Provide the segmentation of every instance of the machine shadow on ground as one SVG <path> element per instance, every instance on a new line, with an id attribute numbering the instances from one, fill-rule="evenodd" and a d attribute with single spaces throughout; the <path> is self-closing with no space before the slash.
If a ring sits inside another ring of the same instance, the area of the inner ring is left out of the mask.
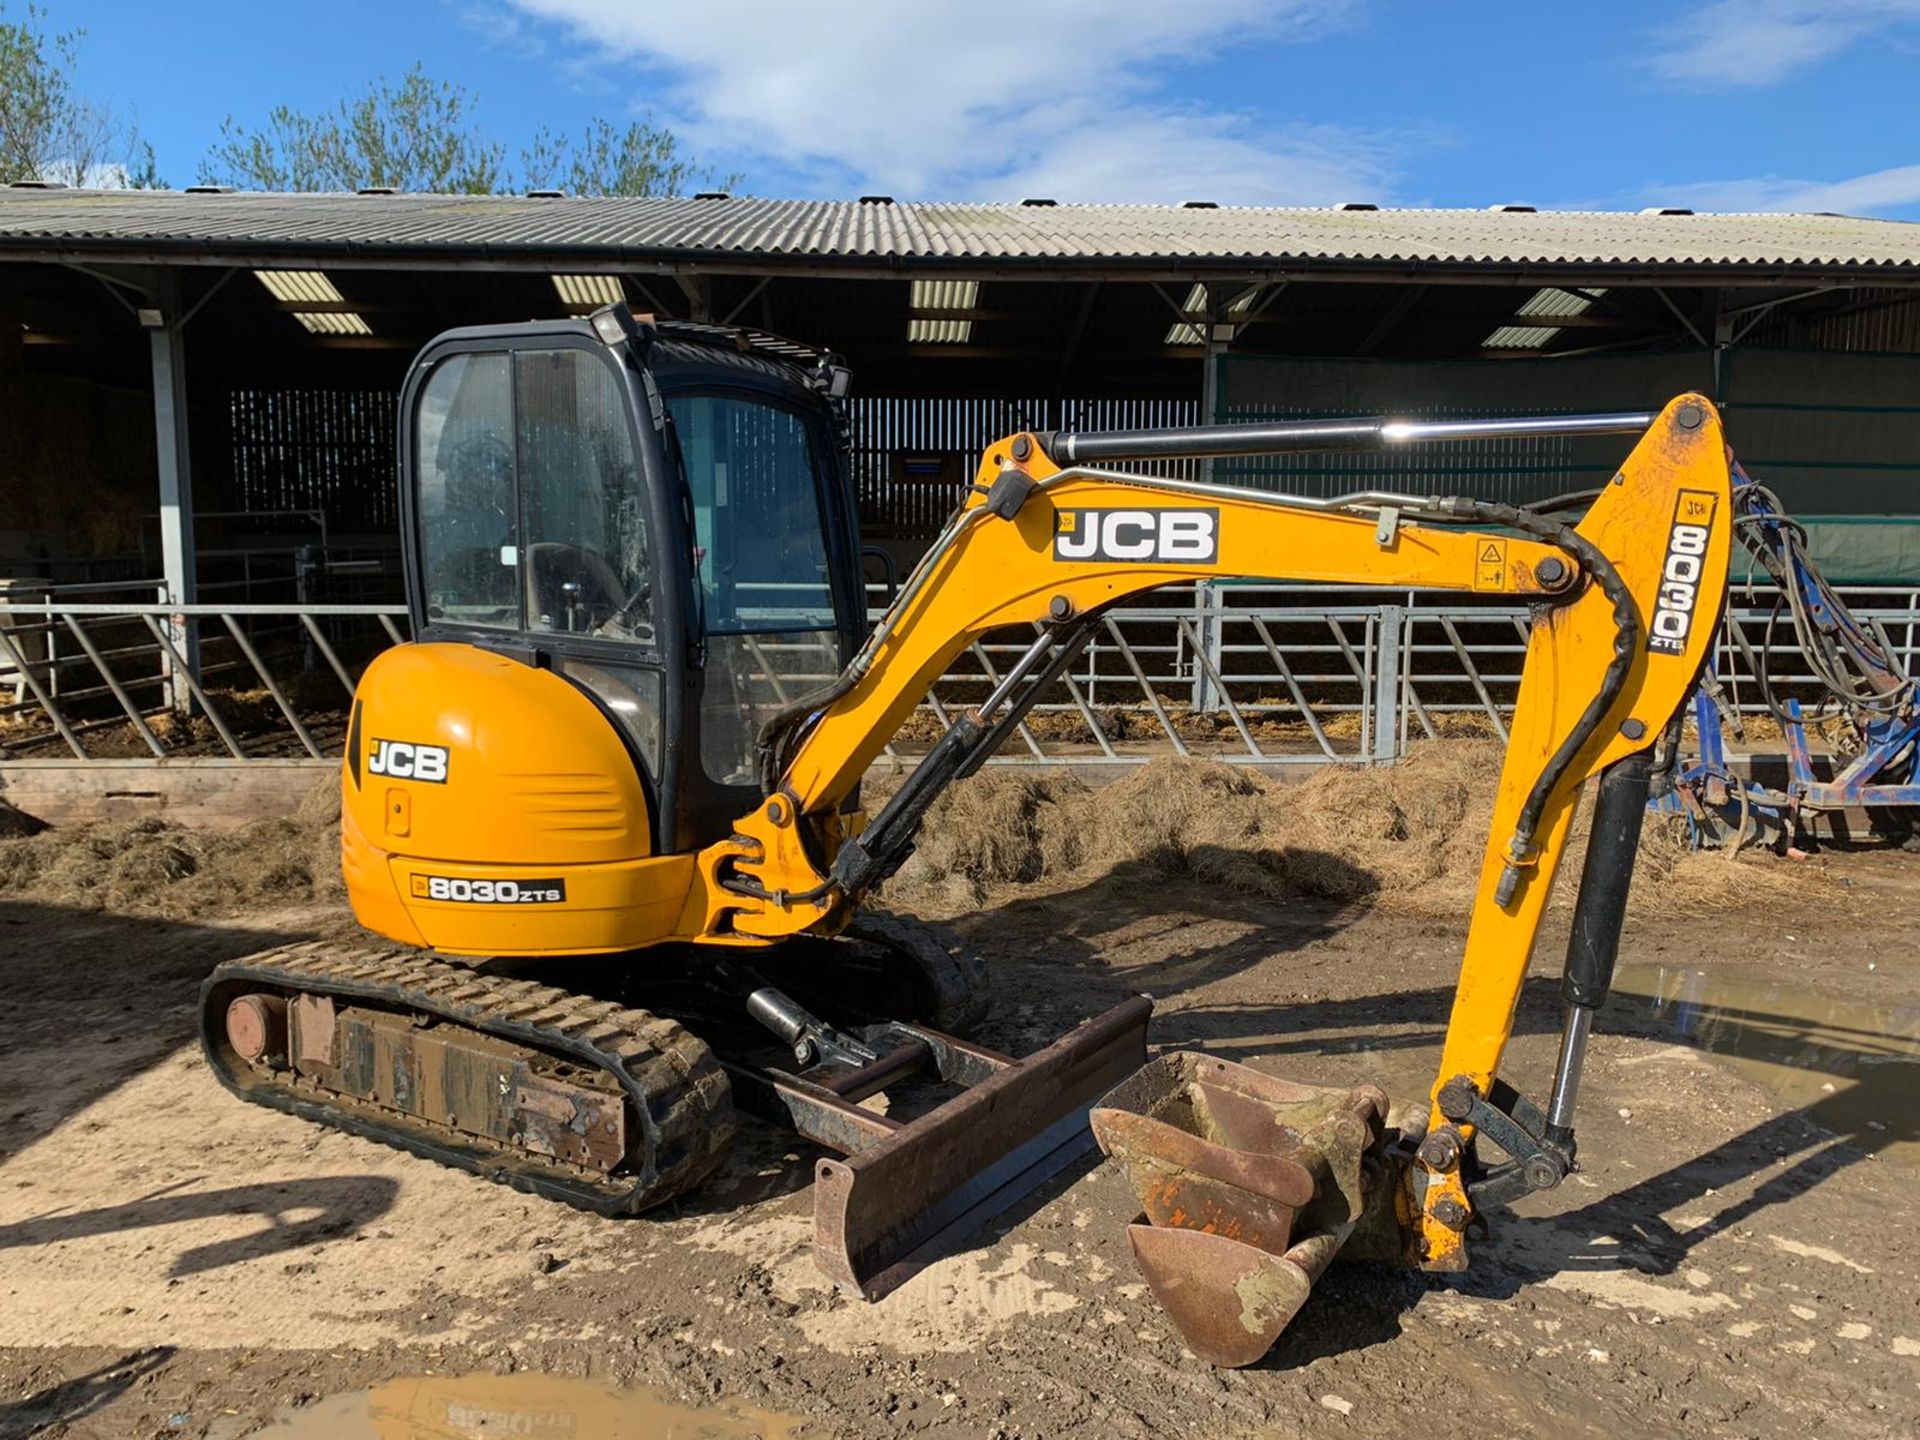
<path id="1" fill-rule="evenodd" d="M 1166 1045 L 1199 1044 L 1215 1057 L 1242 1062 L 1295 1055 L 1370 1053 L 1439 1047 L 1444 1038 L 1455 989 L 1450 985 L 1276 1004 L 1226 1002 L 1187 1007 L 1168 1013 L 1156 1029 L 1155 1039 Z M 1512 1030 L 1513 1037 L 1560 1032 L 1560 981 L 1536 975 L 1524 983 Z"/>
<path id="2" fill-rule="evenodd" d="M 1500 1211 L 1494 1215 L 1494 1250 L 1501 1264 L 1471 1271 L 1461 1285 L 1463 1292 L 1480 1298 L 1509 1299 L 1535 1282 L 1569 1272 L 1626 1271 L 1652 1276 L 1673 1275 L 1698 1245 L 1796 1199 L 1845 1170 L 1866 1161 L 1879 1147 L 1853 1137 L 1835 1138 L 1818 1130 L 1818 1105 L 1773 1117 L 1681 1164 L 1573 1210 L 1548 1217 L 1520 1217 Z M 1681 1232 L 1664 1217 L 1676 1208 L 1700 1203 L 1780 1166 L 1789 1148 L 1808 1151 L 1760 1182 L 1746 1198 L 1721 1205 L 1705 1223 Z"/>
<path id="3" fill-rule="evenodd" d="M 1907 1064 L 1889 1063 L 1889 1043 L 1909 1038 L 1858 1031 L 1838 1039 L 1833 1026 L 1758 1008 L 1715 1010 L 1712 1050 L 1734 1055 L 1794 1053 L 1794 1066 L 1813 1075 L 1830 1074 L 1841 1082 L 1821 1099 L 1783 1110 L 1681 1163 L 1530 1229 L 1527 1245 L 1503 1247 L 1502 1269 L 1474 1273 L 1475 1292 L 1504 1298 L 1532 1281 L 1566 1271 L 1631 1269 L 1647 1275 L 1672 1275 L 1698 1245 L 1797 1199 L 1837 1175 L 1913 1139 L 1910 1118 L 1891 1126 L 1873 1116 L 1911 1117 L 1911 1073 Z M 1629 997 L 1617 997 L 1602 1019 L 1602 1031 L 1672 1042 L 1674 1037 L 1635 1008 Z M 1680 1208 L 1712 1207 L 1703 1223 L 1679 1231 L 1665 1217 Z M 1758 1183 L 1741 1199 L 1730 1195 L 1757 1177 Z"/>
<path id="4" fill-rule="evenodd" d="M 1092 1001 L 1110 1003 L 1141 989 L 1164 995 L 1185 993 L 1329 939 L 1369 913 L 1372 876 L 1335 856 L 1314 854 L 1314 863 L 1350 872 L 1339 885 L 1364 898 L 1347 902 L 1311 896 L 1277 899 L 1199 877 L 1259 874 L 1272 857 L 1266 852 L 1207 845 L 1192 849 L 1176 864 L 1130 859 L 1073 889 L 997 900 L 988 908 L 946 922 L 989 955 L 999 1001 L 1021 1001 L 1030 986 L 1043 991 L 1065 979 Z M 1128 927 L 1159 923 L 1169 936 L 1200 921 L 1239 921 L 1249 932 L 1226 943 L 1201 942 L 1183 947 L 1175 936 L 1166 947 L 1173 952 L 1148 967 L 1115 966 L 1111 942 Z"/>
<path id="5" fill-rule="evenodd" d="M 259 1216 L 262 1228 L 180 1252 L 168 1270 L 176 1279 L 350 1235 L 391 1211 L 399 1183 L 380 1175 L 328 1176 L 197 1189 L 217 1175 L 196 1175 L 91 1208 L 58 1207 L 32 1214 L 33 1145 L 66 1123 L 101 1124 L 77 1119 L 108 1094 L 168 1061 L 196 1040 L 199 982 L 217 963 L 303 937 L 299 926 L 216 926 L 62 906 L 0 902 L 0 940 L 7 941 L 0 967 L 0 1090 L 10 1102 L 0 1118 L 0 1160 L 24 1203 L 0 1229 L 0 1252 L 38 1250 L 79 1239 L 221 1217 Z M 180 1104 L 233 1104 L 204 1072 L 183 1074 Z"/>
<path id="6" fill-rule="evenodd" d="M 177 1252 L 167 1272 L 170 1278 L 181 1278 L 353 1235 L 389 1212 L 398 1196 L 400 1182 L 381 1175 L 353 1175 L 234 1186 L 210 1191 L 189 1190 L 207 1177 L 195 1177 L 170 1184 L 133 1200 L 84 1210 L 60 1209 L 11 1224 L 0 1224 L 0 1250 L 57 1245 L 89 1237 L 221 1217 L 258 1216 L 265 1220 L 265 1229 Z"/>
<path id="7" fill-rule="evenodd" d="M 0 905 L 0 1089 L 9 1102 L 0 1117 L 0 1165 L 71 1117 L 193 1040 L 198 1033 L 197 1000 L 200 981 L 218 963 L 305 937 L 297 928 L 209 925 L 57 905 L 3 901 Z"/>
<path id="8" fill-rule="evenodd" d="M 106 1408 L 145 1378 L 161 1370 L 176 1353 L 176 1347 L 164 1345 L 134 1351 L 117 1360 L 58 1384 L 0 1404 L 0 1440 L 22 1440 L 42 1433 L 55 1424 L 69 1425 Z"/>

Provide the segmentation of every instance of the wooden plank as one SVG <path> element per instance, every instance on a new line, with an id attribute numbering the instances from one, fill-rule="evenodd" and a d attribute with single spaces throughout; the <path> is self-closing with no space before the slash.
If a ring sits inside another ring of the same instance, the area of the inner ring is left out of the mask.
<path id="1" fill-rule="evenodd" d="M 186 759 L 165 761 L 13 761 L 0 763 L 0 801 L 51 825 L 154 816 L 211 829 L 232 829 L 252 820 L 294 814 L 309 793 L 338 773 L 337 760 L 285 759 L 229 760 Z"/>

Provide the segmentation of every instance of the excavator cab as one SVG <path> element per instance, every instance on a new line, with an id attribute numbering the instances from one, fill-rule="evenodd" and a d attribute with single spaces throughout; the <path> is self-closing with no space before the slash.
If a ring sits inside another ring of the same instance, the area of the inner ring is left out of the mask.
<path id="1" fill-rule="evenodd" d="M 639 322 L 620 306 L 584 319 L 452 330 L 416 360 L 401 400 L 406 584 L 417 638 L 473 646 L 552 671 L 592 700 L 623 738 L 647 793 L 654 855 L 689 851 L 724 836 L 735 818 L 760 800 L 753 749 L 761 720 L 791 695 L 838 673 L 866 633 L 857 526 L 837 401 L 848 373 L 829 356 L 782 341 L 738 342 L 740 332 Z"/>

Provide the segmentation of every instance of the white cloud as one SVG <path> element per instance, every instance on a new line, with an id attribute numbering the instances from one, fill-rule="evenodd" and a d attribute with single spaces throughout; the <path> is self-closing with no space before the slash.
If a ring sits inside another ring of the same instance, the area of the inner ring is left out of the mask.
<path id="1" fill-rule="evenodd" d="M 940 0 L 730 0 L 509 0 L 519 11 L 563 26 L 607 61 L 602 73 L 627 79 L 635 109 L 655 109 L 701 153 L 770 161 L 828 191 L 876 190 L 908 197 L 1184 200 L 1315 203 L 1383 197 L 1391 178 L 1390 158 L 1407 140 L 1332 127 L 1271 125 L 1222 108 L 1179 105 L 1165 95 L 1168 72 L 1240 46 L 1314 39 L 1340 26 L 1358 0 L 979 0 L 963 5 Z"/>
<path id="2" fill-rule="evenodd" d="M 1648 192 L 1649 202 L 1682 205 L 1704 211 L 1750 212 L 1757 211 L 1875 215 L 1920 205 L 1920 164 L 1895 167 L 1835 181 L 1814 181 L 1773 176 L 1662 186 Z"/>
<path id="3" fill-rule="evenodd" d="M 1656 32 L 1654 43 L 1661 48 L 1650 63 L 1655 73 L 1668 80 L 1718 87 L 1772 85 L 1794 71 L 1829 58 L 1870 37 L 1920 21 L 1920 0 L 1713 0 L 1679 22 Z"/>
<path id="4" fill-rule="evenodd" d="M 1333 126 L 1303 126 L 1280 131 L 1260 131 L 1232 116 L 1165 112 L 1138 106 L 1126 115 L 1099 117 L 1050 141 L 1028 164 L 991 179 L 999 194 L 1099 202 L 1204 200 L 1248 204 L 1327 204 L 1356 200 L 1384 201 L 1391 181 L 1385 137 L 1360 136 Z"/>
<path id="5" fill-rule="evenodd" d="M 487 48 L 508 51 L 529 58 L 541 56 L 545 51 L 545 44 L 533 25 L 522 15 L 493 0 L 457 0 L 455 11 L 459 23 L 476 35 Z"/>

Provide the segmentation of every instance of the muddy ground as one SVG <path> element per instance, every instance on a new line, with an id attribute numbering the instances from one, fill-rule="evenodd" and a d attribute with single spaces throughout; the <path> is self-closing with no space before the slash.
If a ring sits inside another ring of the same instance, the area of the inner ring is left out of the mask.
<path id="1" fill-rule="evenodd" d="M 0 1436 L 233 1436 L 397 1376 L 535 1371 L 656 1387 L 684 1405 L 728 1404 L 803 1418 L 805 1436 L 1357 1436 L 1408 1428 L 1433 1437 L 1510 1434 L 1908 1437 L 1920 1431 L 1920 1125 L 1913 1096 L 1920 1015 L 1920 857 L 1862 848 L 1720 885 L 1737 903 L 1694 911 L 1682 895 L 1633 920 L 1623 950 L 1623 980 L 1595 1039 L 1582 1105 L 1582 1169 L 1562 1188 L 1501 1213 L 1464 1279 L 1338 1266 L 1260 1368 L 1217 1373 L 1188 1357 L 1131 1268 L 1124 1236 L 1130 1197 L 1110 1166 L 1074 1175 L 875 1307 L 837 1297 L 811 1269 L 809 1152 L 751 1121 L 720 1179 L 671 1211 L 623 1224 L 592 1219 L 227 1097 L 192 1044 L 195 986 L 212 963 L 291 937 L 343 928 L 336 903 L 287 904 L 287 885 L 239 898 L 236 914 L 165 916 L 0 894 Z M 1236 871 L 1131 858 L 969 895 L 936 885 L 905 898 L 953 921 L 994 965 L 1002 996 L 984 1042 L 1021 1054 L 1132 990 L 1160 996 L 1154 1037 L 1316 1083 L 1376 1080 L 1398 1099 L 1428 1086 L 1459 960 L 1464 913 L 1351 886 L 1338 898 L 1222 882 Z M 1540 946 L 1505 1071 L 1532 1094 L 1545 1091 L 1555 1047 L 1562 914 Z"/>

